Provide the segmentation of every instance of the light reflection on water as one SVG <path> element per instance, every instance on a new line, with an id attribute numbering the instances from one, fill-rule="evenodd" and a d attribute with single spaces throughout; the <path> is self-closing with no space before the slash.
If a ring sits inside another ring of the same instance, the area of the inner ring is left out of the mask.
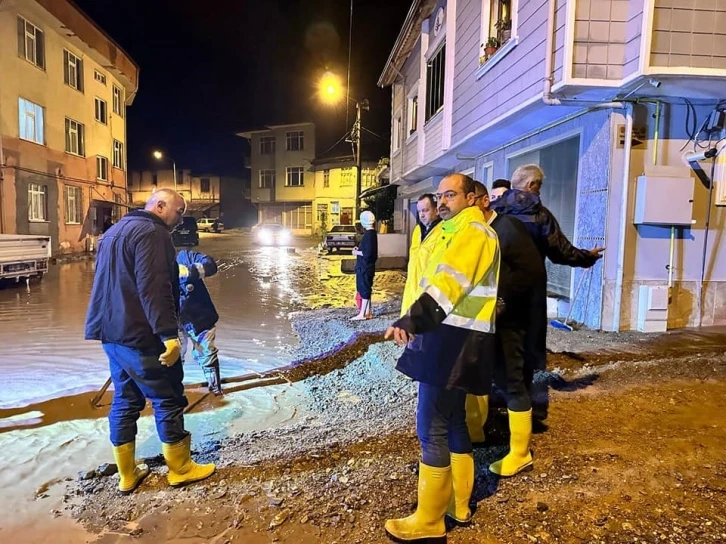
<path id="1" fill-rule="evenodd" d="M 12 285 L 0 290 L 0 342 L 3 347 L 0 357 L 0 408 L 22 405 L 66 394 L 92 390 L 100 387 L 108 377 L 107 361 L 99 343 L 84 340 L 84 323 L 93 277 L 95 262 L 80 261 L 51 267 L 49 274 L 41 281 L 31 283 L 29 287 Z M 217 341 L 220 352 L 223 377 L 264 370 L 290 362 L 284 350 L 297 342 L 286 316 L 296 303 L 295 278 L 301 279 L 300 258 L 280 248 L 269 247 L 242 251 L 233 240 L 203 245 L 198 250 L 208 252 L 218 260 L 219 273 L 206 282 L 221 318 L 218 324 Z M 185 366 L 185 382 L 190 383 L 204 381 L 202 371 L 190 361 Z"/>

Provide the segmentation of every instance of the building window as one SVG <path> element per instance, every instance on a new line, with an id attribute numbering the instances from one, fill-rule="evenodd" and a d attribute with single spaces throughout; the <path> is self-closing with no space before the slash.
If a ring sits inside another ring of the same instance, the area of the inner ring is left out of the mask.
<path id="1" fill-rule="evenodd" d="M 294 131 L 292 132 L 287 132 L 286 138 L 287 142 L 287 151 L 299 151 L 304 150 L 304 135 L 303 131 Z"/>
<path id="2" fill-rule="evenodd" d="M 416 95 L 409 99 L 408 108 L 408 134 L 409 136 L 415 133 L 417 129 L 418 119 L 418 95 Z"/>
<path id="3" fill-rule="evenodd" d="M 85 156 L 84 125 L 72 119 L 66 118 L 65 121 L 65 151 L 72 154 L 80 156 Z"/>
<path id="4" fill-rule="evenodd" d="M 500 0 L 482 0 L 481 40 L 480 63 L 483 63 L 495 53 L 497 49 L 505 44 L 511 39 L 514 30 L 518 0 L 509 0 L 505 2 Z"/>
<path id="5" fill-rule="evenodd" d="M 330 184 L 330 171 L 329 169 L 325 169 L 323 173 L 323 187 L 325 188 L 329 188 Z M 327 210 L 327 206 L 326 204 L 326 208 Z"/>
<path id="6" fill-rule="evenodd" d="M 113 88 L 113 113 L 117 114 L 118 116 L 123 117 L 124 115 L 124 110 L 123 91 L 119 88 L 114 85 Z"/>
<path id="7" fill-rule="evenodd" d="M 124 156 L 123 143 L 117 140 L 113 140 L 113 167 L 119 169 L 124 169 Z"/>
<path id="8" fill-rule="evenodd" d="M 97 175 L 97 179 L 99 180 L 108 181 L 108 158 L 101 156 L 97 156 L 96 159 Z"/>
<path id="9" fill-rule="evenodd" d="M 44 145 L 44 108 L 41 106 L 19 97 L 19 138 Z"/>
<path id="10" fill-rule="evenodd" d="M 28 217 L 29 221 L 47 221 L 47 186 L 30 183 L 28 187 Z"/>
<path id="11" fill-rule="evenodd" d="M 427 64 L 427 71 L 426 122 L 443 108 L 444 100 L 445 53 L 446 48 L 444 43 L 441 47 L 431 58 Z"/>
<path id="12" fill-rule="evenodd" d="M 66 224 L 80 224 L 82 221 L 82 188 L 70 186 L 65 186 L 64 190 L 65 194 L 65 214 Z"/>
<path id="13" fill-rule="evenodd" d="M 264 136 L 260 138 L 260 155 L 268 155 L 275 154 L 276 149 L 275 140 L 275 136 Z"/>
<path id="14" fill-rule="evenodd" d="M 157 173 L 153 173 L 152 176 L 152 182 L 151 180 L 152 185 L 156 187 L 158 184 L 158 175 Z"/>
<path id="15" fill-rule="evenodd" d="M 210 185 L 210 179 L 208 178 L 201 178 L 200 183 L 200 192 L 203 193 L 209 193 L 211 192 Z"/>
<path id="16" fill-rule="evenodd" d="M 64 83 L 81 92 L 83 92 L 83 60 L 66 50 L 63 51 L 64 59 Z"/>
<path id="17" fill-rule="evenodd" d="M 345 167 L 341 168 L 340 187 L 342 188 L 346 187 L 350 187 L 354 185 L 355 177 L 355 170 L 351 167 Z"/>
<path id="18" fill-rule="evenodd" d="M 45 69 L 45 64 L 44 55 L 45 51 L 44 44 L 44 33 L 40 29 L 21 17 L 18 17 L 17 22 L 18 48 L 18 55 L 41 69 Z"/>
<path id="19" fill-rule="evenodd" d="M 303 167 L 286 167 L 286 186 L 293 187 L 304 186 L 304 171 Z"/>
<path id="20" fill-rule="evenodd" d="M 393 152 L 399 151 L 401 147 L 402 121 L 400 112 L 394 119 L 393 127 L 392 142 L 393 148 Z"/>
<path id="21" fill-rule="evenodd" d="M 103 124 L 107 124 L 107 102 L 97 97 L 95 99 L 95 120 Z"/>
<path id="22" fill-rule="evenodd" d="M 269 189 L 273 187 L 275 183 L 276 175 L 276 170 L 260 170 L 259 175 L 259 188 Z"/>
<path id="23" fill-rule="evenodd" d="M 300 230 L 312 228 L 312 205 L 303 205 L 284 210 L 284 223 L 289 229 Z"/>
<path id="24" fill-rule="evenodd" d="M 106 76 L 97 70 L 94 69 L 94 80 L 106 86 L 107 82 Z"/>

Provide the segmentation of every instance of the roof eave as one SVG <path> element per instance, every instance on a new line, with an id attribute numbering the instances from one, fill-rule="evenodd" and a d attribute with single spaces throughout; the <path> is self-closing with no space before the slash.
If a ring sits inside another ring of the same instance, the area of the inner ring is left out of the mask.
<path id="1" fill-rule="evenodd" d="M 411 43 L 409 39 L 413 31 L 420 27 L 421 22 L 432 13 L 436 4 L 436 0 L 414 0 L 404 21 L 403 25 L 379 79 L 377 85 L 382 88 L 392 85 L 403 64 L 409 56 L 415 42 Z"/>

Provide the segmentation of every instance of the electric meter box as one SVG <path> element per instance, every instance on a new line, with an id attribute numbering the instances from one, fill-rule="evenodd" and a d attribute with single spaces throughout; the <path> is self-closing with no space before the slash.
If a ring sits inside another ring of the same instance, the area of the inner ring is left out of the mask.
<path id="1" fill-rule="evenodd" d="M 693 216 L 694 181 L 692 177 L 639 176 L 637 180 L 636 191 L 634 225 L 659 225 L 663 226 L 684 225 L 691 225 Z"/>

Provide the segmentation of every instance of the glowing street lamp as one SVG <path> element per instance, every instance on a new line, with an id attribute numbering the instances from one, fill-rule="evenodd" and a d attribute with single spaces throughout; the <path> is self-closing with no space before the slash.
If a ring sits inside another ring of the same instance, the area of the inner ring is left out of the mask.
<path id="1" fill-rule="evenodd" d="M 177 178 L 175 161 L 170 157 L 165 157 L 172 162 L 173 168 L 174 188 L 176 192 L 177 186 Z M 153 153 L 153 157 L 157 160 L 162 160 L 165 158 L 162 152 L 156 149 Z"/>
<path id="2" fill-rule="evenodd" d="M 362 180 L 361 135 L 361 109 L 369 110 L 368 100 L 364 100 L 360 102 L 346 95 L 343 88 L 340 78 L 335 74 L 331 72 L 326 72 L 321 78 L 318 85 L 319 95 L 321 100 L 324 104 L 331 105 L 337 104 L 342 100 L 348 99 L 356 104 L 356 119 L 354 125 L 351 130 L 351 139 L 355 146 L 356 152 L 356 168 L 355 217 L 358 218 L 360 211 L 360 200 Z"/>

